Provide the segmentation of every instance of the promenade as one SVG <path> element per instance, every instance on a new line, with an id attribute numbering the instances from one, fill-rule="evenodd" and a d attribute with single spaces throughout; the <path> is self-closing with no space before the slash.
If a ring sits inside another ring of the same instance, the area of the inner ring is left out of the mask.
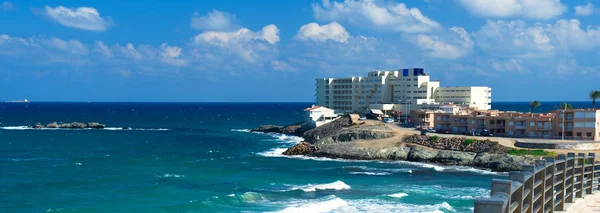
<path id="1" fill-rule="evenodd" d="M 595 153 L 586 154 L 582 153 L 576 154 L 570 153 L 566 155 L 559 155 L 557 159 L 550 157 L 543 160 L 536 160 L 534 165 L 523 165 L 523 171 L 509 172 L 509 179 L 492 179 L 490 198 L 477 198 L 474 202 L 474 213 L 511 213 L 515 212 L 532 213 L 565 212 L 600 212 L 600 165 L 596 165 Z"/>

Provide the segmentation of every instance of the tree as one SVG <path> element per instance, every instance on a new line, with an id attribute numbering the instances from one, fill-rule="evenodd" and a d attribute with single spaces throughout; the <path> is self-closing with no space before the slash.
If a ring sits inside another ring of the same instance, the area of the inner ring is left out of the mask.
<path id="1" fill-rule="evenodd" d="M 592 106 L 595 110 L 596 103 L 596 99 L 599 99 L 600 97 L 600 91 L 598 90 L 594 90 L 590 91 L 589 95 L 589 99 L 593 100 L 592 101 Z"/>
<path id="2" fill-rule="evenodd" d="M 540 106 L 541 106 L 541 105 L 540 101 L 536 100 L 535 100 L 531 102 L 530 105 L 530 112 L 533 113 L 535 109 L 536 108 Z"/>
<path id="3" fill-rule="evenodd" d="M 573 108 L 571 104 L 564 102 L 560 104 L 559 107 L 561 109 L 571 109 Z"/>

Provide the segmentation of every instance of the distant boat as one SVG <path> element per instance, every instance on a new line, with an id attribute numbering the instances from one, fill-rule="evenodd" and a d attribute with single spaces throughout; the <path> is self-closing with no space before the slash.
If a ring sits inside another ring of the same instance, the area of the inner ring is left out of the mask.
<path id="1" fill-rule="evenodd" d="M 26 103 L 30 101 L 26 99 L 22 99 L 24 100 L 17 100 L 11 101 L 7 101 L 5 102 L 14 103 Z"/>

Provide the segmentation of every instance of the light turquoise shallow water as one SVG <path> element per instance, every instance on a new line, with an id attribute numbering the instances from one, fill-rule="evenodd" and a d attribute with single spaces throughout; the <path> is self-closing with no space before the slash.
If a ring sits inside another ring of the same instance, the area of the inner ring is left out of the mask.
<path id="1" fill-rule="evenodd" d="M 282 125 L 302 120 L 301 110 L 310 104 L 193 104 L 109 103 L 99 104 L 30 103 L 0 105 L 0 194 L 0 212 L 468 212 L 472 211 L 473 198 L 489 194 L 490 180 L 500 175 L 475 169 L 460 167 L 447 167 L 404 162 L 353 161 L 313 158 L 290 158 L 281 156 L 282 151 L 302 139 L 288 136 L 250 133 L 244 130 L 265 123 Z M 44 123 L 54 121 L 98 121 L 110 127 L 131 127 L 135 130 L 30 130 L 19 126 L 30 125 L 38 121 Z"/>

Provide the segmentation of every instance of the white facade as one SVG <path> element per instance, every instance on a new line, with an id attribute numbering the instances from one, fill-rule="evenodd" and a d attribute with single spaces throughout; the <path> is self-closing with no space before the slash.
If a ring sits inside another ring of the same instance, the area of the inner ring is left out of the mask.
<path id="1" fill-rule="evenodd" d="M 335 113 L 333 109 L 325 108 L 327 107 L 317 106 L 313 106 L 313 107 L 305 109 L 305 125 L 311 127 L 317 127 L 330 122 L 338 118 L 339 116 Z"/>
<path id="2" fill-rule="evenodd" d="M 389 104 L 406 103 L 410 101 L 413 109 L 420 108 L 414 105 L 432 105 L 455 104 L 468 107 L 476 107 L 479 109 L 491 109 L 491 88 L 487 87 L 440 87 L 440 80 L 432 81 L 422 68 L 412 68 L 410 69 L 403 69 L 396 71 L 370 71 L 366 77 L 332 78 L 328 78 L 316 79 L 316 101 L 317 105 L 325 106 L 340 112 L 363 112 L 367 110 L 371 104 Z M 405 106 L 398 106 L 397 109 L 401 109 Z"/>

